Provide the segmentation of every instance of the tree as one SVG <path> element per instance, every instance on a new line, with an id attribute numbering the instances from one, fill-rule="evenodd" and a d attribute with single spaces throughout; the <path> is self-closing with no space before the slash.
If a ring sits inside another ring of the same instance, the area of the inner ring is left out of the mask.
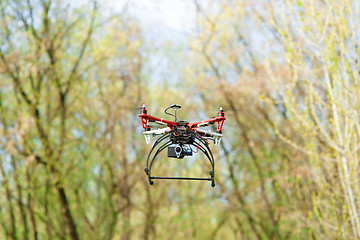
<path id="1" fill-rule="evenodd" d="M 354 8 L 355 2 L 317 1 L 299 1 L 296 6 L 290 6 L 285 2 L 273 3 L 273 11 L 279 13 L 273 19 L 273 23 L 280 35 L 286 50 L 285 65 L 282 69 L 286 73 L 280 78 L 274 74 L 280 67 L 274 67 L 274 60 L 269 65 L 268 71 L 277 87 L 279 95 L 278 100 L 282 102 L 290 123 L 292 131 L 284 131 L 276 124 L 278 134 L 285 142 L 306 155 L 308 171 L 311 176 L 311 189 L 303 196 L 311 202 L 311 206 L 305 209 L 299 205 L 314 237 L 335 237 L 356 239 L 360 237 L 359 205 L 355 197 L 359 194 L 357 162 L 358 151 L 359 125 L 358 112 L 359 76 L 357 68 L 357 43 L 354 37 L 357 33 L 355 26 L 359 23 Z"/>

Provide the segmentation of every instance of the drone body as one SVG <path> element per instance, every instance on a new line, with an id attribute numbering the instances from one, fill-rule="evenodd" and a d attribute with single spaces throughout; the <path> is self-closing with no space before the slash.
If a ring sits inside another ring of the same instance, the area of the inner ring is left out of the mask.
<path id="1" fill-rule="evenodd" d="M 175 121 L 164 120 L 147 114 L 147 110 L 144 104 L 139 115 L 144 132 L 143 132 L 147 144 L 149 144 L 151 136 L 155 137 L 160 136 L 155 142 L 148 156 L 145 171 L 148 177 L 150 185 L 153 185 L 153 179 L 193 180 L 204 180 L 211 181 L 211 186 L 215 187 L 214 174 L 214 159 L 211 151 L 209 147 L 209 140 L 214 141 L 215 145 L 219 146 L 222 136 L 222 127 L 225 120 L 223 109 L 221 107 L 218 113 L 218 117 L 214 117 L 210 119 L 197 122 L 177 121 L 176 114 L 176 110 L 182 107 L 179 105 L 172 105 L 165 110 L 165 113 L 175 117 Z M 151 175 L 151 169 L 155 159 L 158 154 L 166 148 L 168 148 L 168 157 L 181 159 L 187 156 L 191 156 L 199 151 L 199 150 L 205 154 L 211 164 L 210 177 L 208 178 L 171 177 L 159 177 Z M 199 128 L 217 123 L 217 128 L 216 132 L 207 131 Z M 163 128 L 152 131 L 149 125 L 150 122 L 165 126 L 167 126 Z M 171 114 L 166 111 L 170 108 L 175 109 L 175 115 Z M 191 147 L 196 147 L 197 151 L 195 152 Z M 154 153 L 152 157 L 150 156 Z"/>

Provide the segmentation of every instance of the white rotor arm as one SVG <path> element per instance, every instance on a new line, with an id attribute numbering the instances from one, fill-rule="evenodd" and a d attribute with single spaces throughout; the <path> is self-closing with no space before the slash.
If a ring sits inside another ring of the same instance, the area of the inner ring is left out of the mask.
<path id="1" fill-rule="evenodd" d="M 167 126 L 167 124 L 161 121 L 155 121 L 155 123 L 159 123 L 158 124 Z M 161 119 L 162 121 L 162 118 Z"/>
<path id="2" fill-rule="evenodd" d="M 214 142 L 215 146 L 219 146 L 219 145 L 221 141 L 221 138 L 224 136 L 221 134 L 205 130 L 197 128 L 196 131 L 202 133 L 209 135 L 214 139 Z"/>
<path id="3" fill-rule="evenodd" d="M 150 142 L 151 135 L 152 136 L 161 135 L 171 130 L 169 127 L 165 127 L 167 128 L 163 128 L 155 130 L 147 131 L 143 132 L 143 134 L 145 138 L 146 144 L 149 144 Z"/>

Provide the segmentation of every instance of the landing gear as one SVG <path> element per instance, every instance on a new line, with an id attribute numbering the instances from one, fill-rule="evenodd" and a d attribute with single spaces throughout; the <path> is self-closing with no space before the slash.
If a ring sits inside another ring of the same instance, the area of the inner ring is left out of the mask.
<path id="1" fill-rule="evenodd" d="M 211 166 L 211 170 L 209 172 L 210 177 L 206 178 L 182 177 L 174 177 L 152 176 L 151 172 L 154 162 L 155 164 L 155 159 L 159 153 L 170 146 L 174 144 L 179 144 L 176 139 L 171 139 L 171 136 L 176 136 L 173 131 L 171 131 L 166 133 L 157 140 L 154 144 L 148 156 L 146 166 L 144 171 L 148 177 L 150 186 L 154 184 L 154 179 L 181 180 L 201 180 L 210 181 L 213 188 L 215 186 L 214 173 L 214 159 L 210 149 L 206 140 L 197 134 L 193 131 L 188 131 L 188 135 L 187 138 L 191 140 L 180 143 L 185 145 L 189 145 L 188 150 L 191 150 L 190 145 L 194 146 L 205 154 L 209 161 Z M 184 156 L 182 155 L 179 157 L 184 158 Z"/>

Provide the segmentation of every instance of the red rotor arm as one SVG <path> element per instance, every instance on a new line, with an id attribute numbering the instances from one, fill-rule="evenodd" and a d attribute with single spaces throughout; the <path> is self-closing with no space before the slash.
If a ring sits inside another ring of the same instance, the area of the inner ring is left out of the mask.
<path id="1" fill-rule="evenodd" d="M 141 120 L 142 126 L 145 130 L 145 131 L 149 131 L 152 129 L 148 126 L 148 122 L 159 122 L 164 123 L 171 129 L 172 129 L 179 124 L 177 123 L 172 121 L 164 120 L 165 119 L 155 117 L 147 114 L 147 110 L 145 106 L 146 105 L 143 105 L 140 112 L 139 116 Z"/>
<path id="2" fill-rule="evenodd" d="M 211 124 L 216 122 L 217 124 L 217 128 L 216 132 L 221 134 L 222 132 L 222 128 L 223 124 L 226 119 L 224 116 L 224 112 L 222 108 L 223 107 L 221 107 L 218 113 L 218 117 L 196 122 L 192 122 L 187 125 L 190 127 L 190 130 L 193 130 L 198 127 L 201 127 L 201 125 L 206 125 Z"/>

